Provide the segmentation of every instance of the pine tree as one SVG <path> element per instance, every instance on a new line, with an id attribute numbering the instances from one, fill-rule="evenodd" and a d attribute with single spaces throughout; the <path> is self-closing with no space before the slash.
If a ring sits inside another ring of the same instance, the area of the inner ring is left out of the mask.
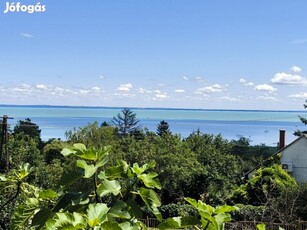
<path id="1" fill-rule="evenodd" d="M 157 135 L 161 136 L 166 133 L 170 133 L 169 126 L 168 122 L 167 122 L 163 120 L 158 124 L 157 129 Z"/>
<path id="2" fill-rule="evenodd" d="M 135 113 L 131 110 L 127 108 L 125 108 L 115 117 L 113 117 L 112 124 L 113 122 L 114 126 L 118 128 L 118 131 L 120 135 L 125 135 L 129 134 L 134 133 L 140 130 L 141 126 L 139 124 L 138 126 L 139 120 L 136 119 L 136 113 Z"/>

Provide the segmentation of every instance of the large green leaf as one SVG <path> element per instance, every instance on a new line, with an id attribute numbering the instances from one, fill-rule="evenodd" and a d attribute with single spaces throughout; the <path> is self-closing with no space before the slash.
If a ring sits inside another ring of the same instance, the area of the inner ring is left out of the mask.
<path id="1" fill-rule="evenodd" d="M 82 177 L 87 178 L 89 178 L 94 175 L 94 174 L 96 171 L 96 167 L 92 164 L 88 165 L 86 161 L 84 160 L 77 160 L 77 166 L 83 169 L 84 171 L 84 176 Z"/>
<path id="2" fill-rule="evenodd" d="M 83 196 L 84 195 L 80 193 L 76 193 L 70 192 L 64 194 L 58 199 L 56 204 L 52 210 L 53 212 L 57 212 L 62 209 L 66 209 L 68 207 L 72 205 L 72 201 L 75 200 L 81 199 Z"/>
<path id="3" fill-rule="evenodd" d="M 119 161 L 117 166 L 110 167 L 105 170 L 105 174 L 108 178 L 112 179 L 116 179 L 125 177 L 126 174 L 129 167 L 127 163 L 124 161 Z"/>
<path id="4" fill-rule="evenodd" d="M 161 204 L 160 200 L 158 196 L 154 190 L 145 188 L 141 188 L 139 192 L 138 193 L 141 197 L 144 202 L 150 209 L 153 213 L 158 219 L 160 221 L 162 221 L 162 216 L 157 207 L 160 207 L 161 205 Z"/>
<path id="5" fill-rule="evenodd" d="M 224 206 L 220 206 L 216 207 L 215 212 L 216 214 L 221 213 L 229 212 L 239 210 L 239 208 L 235 206 L 223 205 Z"/>
<path id="6" fill-rule="evenodd" d="M 134 163 L 132 169 L 132 170 L 135 174 L 139 175 L 143 173 L 147 170 L 155 167 L 155 163 L 156 162 L 152 161 L 148 164 L 144 164 L 141 168 L 138 164 L 139 163 Z"/>
<path id="7" fill-rule="evenodd" d="M 96 204 L 90 204 L 87 211 L 88 223 L 90 227 L 93 227 L 101 225 L 106 219 L 106 216 L 110 208 L 108 208 L 106 204 L 100 203 Z"/>
<path id="8" fill-rule="evenodd" d="M 72 171 L 68 173 L 63 175 L 60 179 L 58 183 L 59 188 L 60 187 L 64 187 L 65 188 L 72 184 L 83 176 L 82 175 L 79 171 Z"/>
<path id="9" fill-rule="evenodd" d="M 67 212 L 63 213 L 56 213 L 54 220 L 56 221 L 48 221 L 46 224 L 46 229 L 48 230 L 55 229 L 72 230 L 85 229 L 86 225 L 86 221 L 84 217 L 80 214 L 76 212 L 72 213 Z"/>
<path id="10" fill-rule="evenodd" d="M 163 230 L 168 229 L 177 229 L 182 227 L 181 222 L 181 217 L 172 217 L 174 218 L 169 218 L 164 222 L 158 225 L 159 229 Z"/>
<path id="11" fill-rule="evenodd" d="M 30 174 L 32 170 L 32 168 L 30 168 L 30 164 L 28 163 L 26 163 L 24 164 L 20 166 L 19 165 L 19 170 L 18 177 L 21 181 L 22 180 Z"/>
<path id="12" fill-rule="evenodd" d="M 126 209 L 127 209 L 127 204 L 125 202 L 118 200 L 113 204 L 113 205 L 108 213 L 108 216 L 113 218 L 130 219 L 131 217 L 129 213 Z"/>
<path id="13" fill-rule="evenodd" d="M 100 149 L 96 152 L 97 158 L 99 160 L 101 160 L 107 157 L 109 154 L 111 150 L 111 146 L 104 146 L 104 147 Z"/>
<path id="14" fill-rule="evenodd" d="M 115 180 L 112 180 L 112 181 L 104 179 L 102 183 L 98 186 L 97 190 L 97 194 L 101 197 L 111 193 L 116 196 L 117 195 L 119 194 L 121 190 L 121 186 L 119 182 Z"/>
<path id="15" fill-rule="evenodd" d="M 119 225 L 117 222 L 107 221 L 109 222 L 106 222 L 102 224 L 102 228 L 100 229 L 107 230 L 123 230 Z"/>
<path id="16" fill-rule="evenodd" d="M 164 222 L 158 225 L 159 229 L 173 229 L 184 228 L 184 229 L 199 225 L 201 224 L 201 223 L 197 217 L 191 216 L 187 216 L 183 217 L 177 217 L 169 218 Z"/>
<path id="17" fill-rule="evenodd" d="M 210 213 L 204 212 L 199 214 L 201 215 L 201 221 L 202 227 L 207 229 L 209 230 L 213 229 L 211 230 L 219 230 L 219 226 L 217 222 L 214 217 L 209 214 Z"/>
<path id="18" fill-rule="evenodd" d="M 44 200 L 50 200 L 58 197 L 58 194 L 54 191 L 51 189 L 46 189 L 48 190 L 43 190 L 39 192 L 39 198 L 43 199 Z"/>
<path id="19" fill-rule="evenodd" d="M 219 229 L 223 229 L 224 223 L 228 222 L 232 220 L 231 217 L 232 216 L 228 213 L 220 213 L 218 214 L 214 217 L 219 227 Z"/>
<path id="20" fill-rule="evenodd" d="M 56 225 L 56 220 L 52 219 L 50 219 L 46 222 L 45 226 L 46 230 L 57 230 Z"/>
<path id="21" fill-rule="evenodd" d="M 97 155 L 97 151 L 93 148 L 85 149 L 86 150 L 81 149 L 81 150 L 75 148 L 77 151 L 76 156 L 78 156 L 80 158 L 87 160 L 95 161 L 95 163 L 98 159 Z"/>
<path id="22" fill-rule="evenodd" d="M 76 153 L 76 151 L 68 148 L 64 148 L 61 152 L 61 154 L 65 157 L 69 156 Z"/>
<path id="23" fill-rule="evenodd" d="M 143 212 L 142 210 L 136 201 L 132 199 L 130 199 L 125 203 L 127 204 L 129 208 L 129 212 L 136 218 L 141 219 L 143 218 Z"/>
<path id="24" fill-rule="evenodd" d="M 40 228 L 45 225 L 46 221 L 52 217 L 54 213 L 49 209 L 48 208 L 44 208 L 42 209 L 35 214 L 32 220 L 32 221 L 31 225 Z"/>
<path id="25" fill-rule="evenodd" d="M 13 215 L 13 217 L 11 223 L 11 228 L 14 229 L 22 229 L 29 224 L 31 219 L 33 218 L 34 214 L 40 210 L 39 206 L 39 202 L 38 199 L 34 198 L 27 198 L 25 204 L 22 204 L 18 206 Z"/>
<path id="26" fill-rule="evenodd" d="M 74 150 L 76 150 L 75 156 L 76 155 L 81 158 L 87 160 L 91 160 L 95 162 L 101 161 L 104 158 L 108 155 L 111 148 L 110 149 L 110 146 L 103 147 L 105 148 L 96 149 L 92 147 L 91 147 L 87 149 L 85 145 L 81 144 L 74 144 Z"/>
<path id="27" fill-rule="evenodd" d="M 138 178 L 142 180 L 146 187 L 150 188 L 154 188 L 161 189 L 161 185 L 159 181 L 156 177 L 158 176 L 158 174 L 153 172 L 151 172 L 147 174 L 142 173 L 144 174 L 138 175 Z"/>
<path id="28" fill-rule="evenodd" d="M 129 222 L 122 222 L 124 223 L 120 223 L 119 225 L 121 228 L 121 230 L 137 230 L 144 229 L 146 228 L 141 228 L 141 224 L 137 223 L 133 224 L 133 225 Z"/>

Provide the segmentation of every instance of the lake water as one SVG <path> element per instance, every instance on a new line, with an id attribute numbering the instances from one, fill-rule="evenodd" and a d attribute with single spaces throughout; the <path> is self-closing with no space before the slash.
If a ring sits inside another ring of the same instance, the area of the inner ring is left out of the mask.
<path id="1" fill-rule="evenodd" d="M 225 138 L 229 140 L 236 139 L 242 136 L 252 139 L 252 144 L 258 144 L 263 143 L 270 146 L 274 146 L 278 143 L 280 129 L 286 130 L 286 142 L 289 143 L 296 138 L 292 133 L 296 130 L 306 130 L 307 126 L 301 123 L 298 116 L 302 116 L 307 117 L 306 111 L 269 111 L 247 110 L 201 110 L 179 109 L 156 109 L 134 108 L 132 109 L 143 128 L 147 127 L 150 131 L 156 131 L 157 125 L 162 120 L 169 122 L 170 130 L 174 133 L 179 133 L 182 137 L 186 137 L 194 131 L 199 130 L 204 133 L 208 133 L 216 135 L 220 133 Z M 10 128 L 14 127 L 18 120 L 23 120 L 28 117 L 42 129 L 42 137 L 45 141 L 50 138 L 58 138 L 65 139 L 65 131 L 84 126 L 91 122 L 97 121 L 101 123 L 105 121 L 109 122 L 120 112 L 121 108 L 83 107 L 69 107 L 47 106 L 12 106 L 2 105 L 0 108 L 0 116 L 7 115 L 15 119 L 9 120 Z"/>

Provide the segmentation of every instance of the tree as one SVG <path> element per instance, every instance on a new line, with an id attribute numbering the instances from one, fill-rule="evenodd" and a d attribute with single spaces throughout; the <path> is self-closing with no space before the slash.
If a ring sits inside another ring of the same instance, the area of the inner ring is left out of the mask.
<path id="1" fill-rule="evenodd" d="M 296 130 L 294 133 L 295 136 L 301 136 L 303 134 L 307 134 L 307 130 L 303 131 L 299 130 Z M 304 124 L 307 125 L 307 118 L 300 116 L 299 117 L 300 121 Z M 306 109 L 307 108 L 307 104 L 304 104 L 304 108 Z M 307 99 L 305 102 L 307 103 Z"/>
<path id="2" fill-rule="evenodd" d="M 26 118 L 23 122 L 23 120 L 19 120 L 13 130 L 13 134 L 16 135 L 20 133 L 23 133 L 27 135 L 32 138 L 37 138 L 37 140 L 41 141 L 41 130 L 40 130 L 38 125 L 32 122 L 30 118 Z"/>
<path id="3" fill-rule="evenodd" d="M 199 131 L 193 133 L 184 140 L 187 146 L 196 156 L 199 163 L 203 166 L 203 170 L 199 170 L 198 174 L 194 175 L 190 183 L 190 186 L 186 186 L 184 190 L 190 190 L 188 196 L 193 198 L 199 195 L 203 198 L 201 199 L 212 204 L 219 204 L 224 203 L 229 194 L 232 192 L 241 174 L 239 160 L 231 152 L 232 145 L 220 135 L 215 136 L 211 134 L 203 134 Z"/>
<path id="4" fill-rule="evenodd" d="M 136 113 L 135 113 L 131 110 L 127 108 L 124 108 L 115 118 L 114 116 L 112 122 L 118 129 L 119 134 L 123 135 L 132 134 L 139 131 L 141 127 L 141 126 L 138 125 L 139 121 L 139 120 L 136 119 Z"/>
<path id="5" fill-rule="evenodd" d="M 170 133 L 169 126 L 168 122 L 167 122 L 163 120 L 158 124 L 157 129 L 157 135 L 162 136 L 164 135 L 162 134 L 169 133 Z"/>

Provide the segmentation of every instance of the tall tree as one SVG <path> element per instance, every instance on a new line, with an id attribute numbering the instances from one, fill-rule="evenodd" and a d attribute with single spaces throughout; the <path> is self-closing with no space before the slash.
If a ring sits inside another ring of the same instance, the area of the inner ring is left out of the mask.
<path id="1" fill-rule="evenodd" d="M 41 140 L 41 130 L 40 130 L 38 125 L 32 122 L 30 118 L 26 118 L 23 122 L 23 120 L 20 120 L 18 121 L 16 126 L 14 127 L 13 134 L 16 135 L 20 133 L 23 133 L 31 137 L 32 138 L 36 138 L 39 140 Z"/>
<path id="2" fill-rule="evenodd" d="M 138 126 L 139 120 L 136 119 L 136 113 L 135 113 L 131 110 L 127 108 L 124 108 L 115 118 L 114 116 L 112 122 L 118 129 L 119 134 L 124 135 L 125 135 L 138 132 L 140 130 L 141 126 L 139 124 Z"/>
<path id="3" fill-rule="evenodd" d="M 163 120 L 158 124 L 157 129 L 157 135 L 161 136 L 166 133 L 170 133 L 169 126 L 168 122 L 167 122 Z"/>

